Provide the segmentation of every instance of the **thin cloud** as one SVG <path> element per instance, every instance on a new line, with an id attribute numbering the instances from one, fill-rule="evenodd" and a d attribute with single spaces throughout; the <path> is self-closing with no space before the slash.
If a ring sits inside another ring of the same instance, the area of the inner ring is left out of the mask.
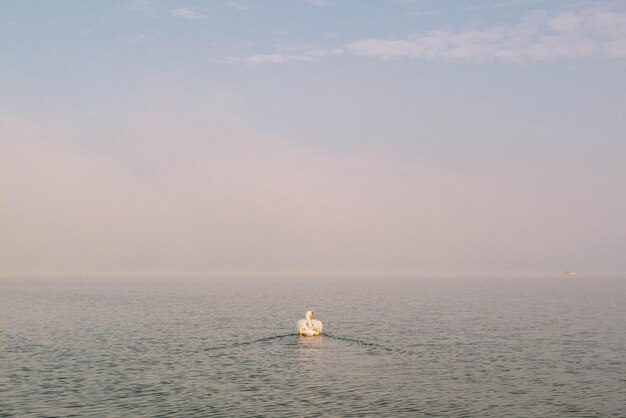
<path id="1" fill-rule="evenodd" d="M 236 1 L 232 0 L 226 2 L 226 5 L 230 8 L 234 10 L 241 11 L 246 11 L 251 9 L 251 7 L 240 3 Z"/>
<path id="2" fill-rule="evenodd" d="M 409 40 L 395 40 L 373 39 L 366 39 L 351 43 L 346 46 L 348 51 L 354 55 L 361 56 L 367 56 L 385 59 L 416 58 L 420 57 L 422 51 L 418 45 L 414 42 Z"/>
<path id="3" fill-rule="evenodd" d="M 330 3 L 329 0 L 305 0 L 305 2 L 315 6 L 324 6 Z"/>
<path id="4" fill-rule="evenodd" d="M 156 3 L 151 0 L 134 0 L 128 4 L 126 8 L 131 11 L 138 12 L 146 16 L 154 18 L 158 17 L 157 13 L 158 7 Z"/>
<path id="5" fill-rule="evenodd" d="M 595 57 L 626 58 L 626 13 L 605 8 L 587 8 L 553 13 L 542 11 L 528 13 L 518 24 L 494 26 L 476 30 L 458 31 L 437 29 L 397 39 L 383 38 L 367 38 L 325 49 L 313 48 L 300 50 L 296 53 L 253 54 L 245 60 L 251 64 L 272 63 L 276 64 L 300 61 L 312 61 L 325 57 L 344 54 L 387 60 L 407 59 L 412 60 L 472 61 L 476 62 L 493 61 L 516 63 L 565 59 L 581 59 Z M 418 12 L 413 16 L 436 14 L 435 10 L 426 12 Z"/>
<path id="6" fill-rule="evenodd" d="M 400 39 L 390 39 L 372 38 L 356 41 L 345 45 L 345 49 L 352 55 L 383 59 L 458 60 L 481 61 L 494 60 L 504 62 L 550 61 L 554 60 L 584 58 L 593 56 L 626 57 L 626 13 L 593 8 L 576 11 L 567 11 L 551 14 L 544 12 L 537 12 L 530 14 L 518 24 L 507 26 L 495 26 L 479 30 L 455 32 L 446 30 L 434 30 Z"/>
<path id="7" fill-rule="evenodd" d="M 304 55 L 294 55 L 272 54 L 256 54 L 248 57 L 247 62 L 254 65 L 261 64 L 270 63 L 274 64 L 294 62 L 301 61 L 310 61 L 314 58 Z"/>
<path id="8" fill-rule="evenodd" d="M 432 10 L 428 11 L 417 11 L 411 12 L 406 15 L 409 17 L 421 17 L 437 15 L 441 14 L 441 11 L 437 10 Z"/>
<path id="9" fill-rule="evenodd" d="M 510 1 L 506 1 L 494 4 L 493 7 L 508 7 L 524 5 L 532 3 L 536 3 L 543 2 L 543 0 L 508 0 Z"/>
<path id="10" fill-rule="evenodd" d="M 193 20 L 197 20 L 206 19 L 207 16 L 197 11 L 192 7 L 181 7 L 171 11 L 171 15 L 175 17 L 184 19 Z"/>
<path id="11" fill-rule="evenodd" d="M 325 57 L 333 55 L 335 56 L 343 54 L 345 51 L 341 48 L 336 48 L 332 49 L 310 49 L 297 54 L 256 54 L 247 58 L 246 62 L 253 65 L 266 64 L 278 64 L 296 62 L 302 62 L 313 61 Z"/>
<path id="12" fill-rule="evenodd" d="M 147 38 L 147 36 L 143 34 L 139 34 L 139 35 L 134 36 L 124 39 L 124 42 L 128 44 L 129 45 L 135 45 L 144 42 Z"/>

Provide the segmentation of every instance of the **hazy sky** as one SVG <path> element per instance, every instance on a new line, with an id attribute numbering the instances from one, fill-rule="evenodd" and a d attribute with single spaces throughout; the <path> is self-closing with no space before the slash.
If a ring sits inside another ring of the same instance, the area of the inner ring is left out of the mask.
<path id="1" fill-rule="evenodd" d="M 41 275 L 267 273 L 384 273 L 439 272 L 626 271 L 626 1 L 552 1 L 530 0 L 470 1 L 401 0 L 179 1 L 47 1 L 0 0 L 0 275 Z"/>

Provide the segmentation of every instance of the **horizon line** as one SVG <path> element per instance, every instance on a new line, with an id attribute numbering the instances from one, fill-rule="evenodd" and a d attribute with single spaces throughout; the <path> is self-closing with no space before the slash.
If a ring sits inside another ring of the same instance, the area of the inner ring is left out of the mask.
<path id="1" fill-rule="evenodd" d="M 577 277 L 620 276 L 626 276 L 626 271 L 614 270 L 551 270 L 477 270 L 455 271 L 305 271 L 280 272 L 262 271 L 228 271 L 194 272 L 152 271 L 103 272 L 63 273 L 46 273 L 26 272 L 0 273 L 0 280 L 23 279 L 167 279 L 204 279 L 227 278 L 287 278 L 291 277 L 295 279 L 316 277 L 321 278 L 455 278 L 467 277 L 468 278 L 501 276 L 526 278 L 535 277 L 564 277 L 568 271 L 575 271 Z"/>

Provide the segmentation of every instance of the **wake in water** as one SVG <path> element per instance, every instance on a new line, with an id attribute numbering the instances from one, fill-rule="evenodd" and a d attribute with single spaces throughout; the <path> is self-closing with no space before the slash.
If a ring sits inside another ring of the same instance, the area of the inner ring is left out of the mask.
<path id="1" fill-rule="evenodd" d="M 372 348 L 387 352 L 393 353 L 397 353 L 409 355 L 417 355 L 419 354 L 411 351 L 395 348 L 387 347 L 383 345 L 376 343 L 359 339 L 350 338 L 350 337 L 337 336 L 329 334 L 325 334 L 326 337 L 358 345 L 369 348 Z"/>
<path id="2" fill-rule="evenodd" d="M 226 349 L 255 344 L 256 343 L 260 343 L 267 342 L 284 338 L 294 335 L 291 333 L 289 334 L 284 334 L 266 337 L 254 340 L 242 342 L 235 342 L 231 344 L 227 345 L 212 347 L 205 348 L 204 351 L 214 351 Z"/>
<path id="3" fill-rule="evenodd" d="M 325 333 L 323 336 L 319 336 L 319 338 L 327 338 L 345 342 L 354 345 L 360 346 L 364 348 L 373 349 L 389 353 L 397 353 L 407 355 L 417 355 L 419 354 L 408 350 L 388 347 L 374 342 L 358 339 Z M 299 338 L 292 333 L 283 334 L 265 337 L 253 340 L 241 342 L 235 342 L 231 344 L 205 348 L 204 351 L 218 351 L 256 344 L 259 344 L 284 339 L 290 337 Z"/>

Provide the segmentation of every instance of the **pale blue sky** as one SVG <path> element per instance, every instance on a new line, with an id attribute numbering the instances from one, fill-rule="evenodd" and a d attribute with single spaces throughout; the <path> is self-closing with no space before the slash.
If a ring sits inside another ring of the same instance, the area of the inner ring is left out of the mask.
<path id="1" fill-rule="evenodd" d="M 2 263 L 6 274 L 80 275 L 84 274 L 266 272 L 270 273 L 534 271 L 626 271 L 626 18 L 626 1 L 569 2 L 532 0 L 492 1 L 250 1 L 145 1 L 117 2 L 0 2 L 0 125 L 2 153 Z"/>

